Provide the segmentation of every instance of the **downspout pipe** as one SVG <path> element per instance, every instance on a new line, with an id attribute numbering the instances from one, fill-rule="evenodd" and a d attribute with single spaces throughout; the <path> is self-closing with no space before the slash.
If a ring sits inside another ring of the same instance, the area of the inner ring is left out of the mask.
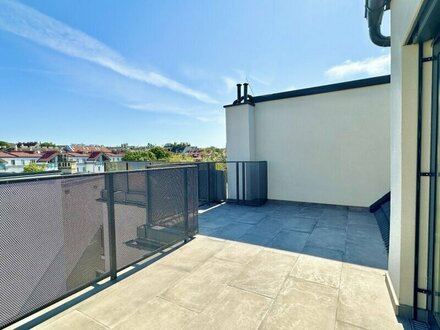
<path id="1" fill-rule="evenodd" d="M 381 25 L 384 11 L 389 9 L 389 4 L 390 0 L 366 0 L 365 7 L 365 16 L 368 21 L 369 33 L 371 41 L 375 44 L 382 47 L 390 47 L 391 43 L 391 39 L 390 36 L 384 36 L 381 32 Z"/>

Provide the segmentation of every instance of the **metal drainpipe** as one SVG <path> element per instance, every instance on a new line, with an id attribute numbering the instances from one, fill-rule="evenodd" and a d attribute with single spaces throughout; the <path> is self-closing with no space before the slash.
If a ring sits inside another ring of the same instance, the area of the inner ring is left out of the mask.
<path id="1" fill-rule="evenodd" d="M 375 44 L 382 47 L 390 47 L 391 41 L 390 36 L 384 36 L 381 32 L 381 26 L 383 14 L 385 10 L 389 9 L 389 4 L 390 0 L 366 0 L 365 5 L 365 17 L 368 21 L 369 33 L 371 41 Z"/>

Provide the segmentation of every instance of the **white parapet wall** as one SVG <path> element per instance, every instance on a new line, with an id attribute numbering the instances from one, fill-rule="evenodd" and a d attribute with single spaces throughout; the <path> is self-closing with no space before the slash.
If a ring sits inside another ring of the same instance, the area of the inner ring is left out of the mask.
<path id="1" fill-rule="evenodd" d="M 255 105 L 245 104 L 233 106 L 226 106 L 227 150 L 228 160 L 266 160 L 268 164 L 268 199 L 367 207 L 390 190 L 390 97 L 389 84 L 383 79 L 362 80 L 362 83 L 340 84 L 340 91 L 336 85 L 319 87 L 314 90 L 275 94 L 255 98 Z M 254 139 L 253 143 L 248 142 L 250 138 Z"/>

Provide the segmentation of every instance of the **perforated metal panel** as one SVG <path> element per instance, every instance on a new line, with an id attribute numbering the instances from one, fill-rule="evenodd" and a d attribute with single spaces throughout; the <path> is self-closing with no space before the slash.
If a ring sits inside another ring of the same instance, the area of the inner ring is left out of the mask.
<path id="1" fill-rule="evenodd" d="M 115 213 L 117 268 L 121 269 L 144 257 L 148 256 L 165 247 L 190 235 L 194 235 L 198 231 L 197 212 L 197 171 L 195 167 L 191 168 L 183 167 L 179 168 L 158 168 L 140 172 L 118 173 L 114 174 L 115 189 L 114 196 L 115 203 L 114 207 Z"/>
<path id="2" fill-rule="evenodd" d="M 92 281 L 107 270 L 103 259 L 105 256 L 102 235 L 104 220 L 102 211 L 105 204 L 100 200 L 101 192 L 104 186 L 102 177 L 64 179 L 5 184 L 0 184 L 0 301 L 2 302 L 0 310 L 0 327 L 58 298 L 79 287 Z"/>
<path id="3" fill-rule="evenodd" d="M 20 181 L 0 184 L 0 328 L 77 290 L 111 274 L 116 276 L 115 269 L 120 269 L 158 251 L 171 244 L 195 234 L 198 230 L 197 211 L 197 167 L 181 167 L 109 174 L 89 175 L 75 175 L 55 178 Z M 116 233 L 116 244 L 110 239 L 113 227 Z"/>
<path id="4" fill-rule="evenodd" d="M 198 165 L 197 163 L 198 173 L 198 186 L 199 202 L 201 205 L 205 203 L 209 203 L 209 180 L 208 182 L 209 177 L 208 172 L 209 168 L 208 167 L 208 163 L 199 163 Z"/>

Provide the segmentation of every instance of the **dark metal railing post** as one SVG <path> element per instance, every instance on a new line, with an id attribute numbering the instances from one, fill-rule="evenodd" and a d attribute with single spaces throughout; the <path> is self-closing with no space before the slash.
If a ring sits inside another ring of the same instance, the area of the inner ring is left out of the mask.
<path id="1" fill-rule="evenodd" d="M 113 174 L 109 173 L 105 176 L 107 191 L 107 199 L 108 221 L 109 248 L 110 274 L 111 280 L 115 280 L 117 277 L 117 271 L 116 248 L 116 237 L 115 222 L 114 199 L 114 187 Z"/>
<path id="2" fill-rule="evenodd" d="M 193 199 L 193 204 L 192 208 L 193 214 L 193 220 L 197 227 L 193 228 L 193 229 L 197 234 L 199 230 L 198 225 L 198 204 L 199 194 L 198 187 L 199 177 L 199 173 L 200 172 L 192 170 L 196 173 L 194 173 L 194 181 L 193 186 L 194 184 L 193 190 L 194 188 L 193 194 L 194 198 Z"/>
<path id="3" fill-rule="evenodd" d="M 151 200 L 152 200 L 151 185 L 151 175 L 149 170 L 145 171 L 145 190 L 146 210 L 146 216 L 147 220 L 146 223 L 148 227 L 152 227 L 153 225 L 153 218 Z"/>
<path id="4" fill-rule="evenodd" d="M 188 168 L 185 167 L 184 170 L 183 185 L 184 183 L 184 211 L 183 209 L 184 215 L 185 237 L 185 242 L 188 240 L 189 236 L 189 225 L 188 206 Z"/>
<path id="5" fill-rule="evenodd" d="M 243 195 L 242 193 L 243 200 L 243 204 L 246 204 L 246 174 L 245 176 L 246 170 L 246 162 L 243 161 L 242 164 L 242 189 Z"/>
<path id="6" fill-rule="evenodd" d="M 211 200 L 211 164 L 209 161 L 207 164 L 207 174 L 208 190 L 208 203 L 209 203 L 213 202 Z"/>
<path id="7" fill-rule="evenodd" d="M 201 174 L 200 173 L 200 163 L 197 163 L 195 164 L 197 168 L 197 175 Z M 197 182 L 196 188 L 199 193 L 200 189 L 201 191 L 200 182 Z M 201 205 L 202 203 L 202 201 L 201 200 L 197 200 L 198 205 Z M 199 199 L 201 194 L 199 194 L 198 193 Z"/>
<path id="8" fill-rule="evenodd" d="M 236 201 L 238 205 L 239 203 L 239 173 L 239 162 L 236 162 Z"/>

